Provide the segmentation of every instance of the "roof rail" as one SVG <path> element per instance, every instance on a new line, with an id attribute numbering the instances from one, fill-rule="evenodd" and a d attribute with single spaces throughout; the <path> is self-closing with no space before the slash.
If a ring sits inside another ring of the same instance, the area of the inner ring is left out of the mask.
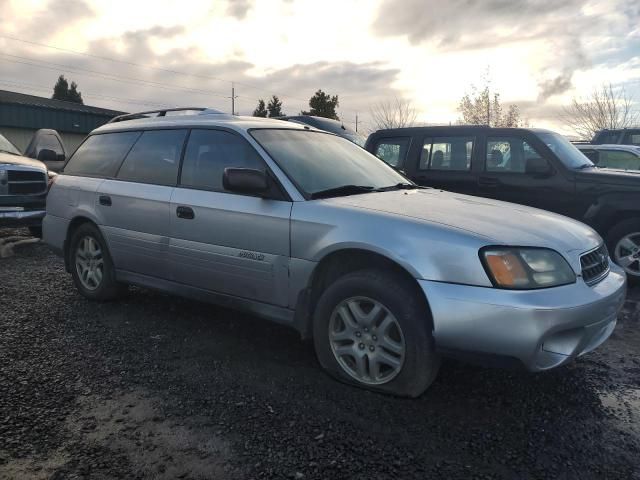
<path id="1" fill-rule="evenodd" d="M 192 111 L 204 111 L 209 109 L 202 107 L 193 107 L 189 108 L 174 108 L 154 110 L 127 114 L 117 116 L 111 119 L 108 123 L 113 123 L 143 118 L 150 117 L 150 114 L 156 114 L 155 117 L 162 117 L 166 116 L 167 112 Z"/>

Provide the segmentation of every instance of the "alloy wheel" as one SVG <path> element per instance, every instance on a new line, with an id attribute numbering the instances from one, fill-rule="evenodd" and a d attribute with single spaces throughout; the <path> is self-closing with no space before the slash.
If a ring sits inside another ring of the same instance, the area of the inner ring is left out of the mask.
<path id="1" fill-rule="evenodd" d="M 335 308 L 329 321 L 329 340 L 333 354 L 343 370 L 358 382 L 369 385 L 379 385 L 389 382 L 400 373 L 405 359 L 406 345 L 400 325 L 394 315 L 382 303 L 367 297 L 353 297 L 342 301 Z"/>
<path id="2" fill-rule="evenodd" d="M 75 264 L 78 277 L 83 287 L 90 291 L 94 291 L 101 285 L 104 274 L 104 260 L 103 253 L 99 244 L 93 236 L 85 236 L 80 241 L 76 250 L 75 257 Z"/>
<path id="3" fill-rule="evenodd" d="M 640 232 L 634 232 L 622 237 L 615 246 L 614 255 L 615 262 L 625 270 L 629 275 L 636 276 L 640 276 Z"/>

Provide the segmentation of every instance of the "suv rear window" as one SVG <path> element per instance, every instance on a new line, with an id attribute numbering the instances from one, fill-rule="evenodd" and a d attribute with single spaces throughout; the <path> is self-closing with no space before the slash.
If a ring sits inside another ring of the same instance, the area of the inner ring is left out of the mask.
<path id="1" fill-rule="evenodd" d="M 71 175 L 81 175 L 103 177 L 114 177 L 124 157 L 131 148 L 140 134 L 140 132 L 118 132 L 116 133 L 97 134 L 87 138 L 70 159 L 64 168 L 64 173 Z"/>
<path id="2" fill-rule="evenodd" d="M 163 185 L 176 185 L 180 159 L 187 131 L 183 130 L 156 130 L 154 131 L 145 131 L 126 157 L 117 175 L 118 179 L 127 181 Z"/>

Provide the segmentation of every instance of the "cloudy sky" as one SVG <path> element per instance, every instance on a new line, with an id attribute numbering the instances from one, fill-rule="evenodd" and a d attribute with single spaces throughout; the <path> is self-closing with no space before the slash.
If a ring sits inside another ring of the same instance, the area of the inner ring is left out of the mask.
<path id="1" fill-rule="evenodd" d="M 0 0 L 0 88 L 48 97 L 59 73 L 78 83 L 86 103 L 130 112 L 161 106 L 208 106 L 230 112 L 231 81 L 235 82 L 238 112 L 249 115 L 259 99 L 279 94 L 289 115 L 301 111 L 317 88 L 340 97 L 340 118 L 352 125 L 357 113 L 364 131 L 370 126 L 370 104 L 395 97 L 408 99 L 419 112 L 419 121 L 431 123 L 456 122 L 458 101 L 473 85 L 482 86 L 486 77 L 505 103 L 517 103 L 532 126 L 551 127 L 569 134 L 561 119 L 562 109 L 573 96 L 583 96 L 605 82 L 624 89 L 640 102 L 640 0 L 281 0 Z"/>

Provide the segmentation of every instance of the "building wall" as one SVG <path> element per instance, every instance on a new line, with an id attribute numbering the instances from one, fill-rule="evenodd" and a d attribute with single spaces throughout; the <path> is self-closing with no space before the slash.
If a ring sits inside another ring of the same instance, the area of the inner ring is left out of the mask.
<path id="1" fill-rule="evenodd" d="M 10 127 L 0 126 L 0 133 L 3 135 L 17 147 L 22 151 L 24 151 L 31 140 L 36 130 L 36 129 Z M 67 154 L 73 153 L 79 144 L 83 141 L 86 136 L 85 134 L 64 132 L 59 132 L 63 140 Z"/>

